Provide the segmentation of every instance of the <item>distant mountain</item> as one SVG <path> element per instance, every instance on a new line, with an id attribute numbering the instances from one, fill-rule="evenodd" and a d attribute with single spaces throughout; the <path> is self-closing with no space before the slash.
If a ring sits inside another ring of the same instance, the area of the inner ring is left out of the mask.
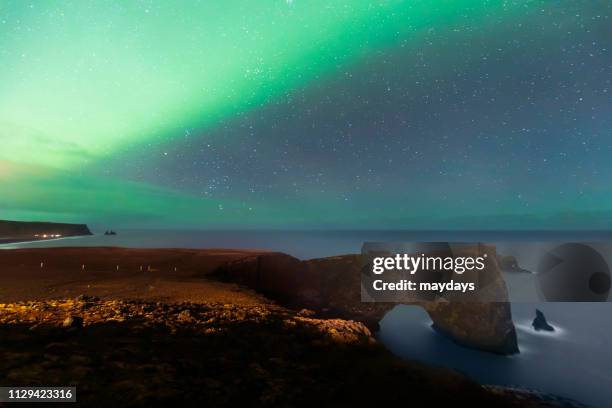
<path id="1" fill-rule="evenodd" d="M 70 236 L 93 235 L 86 224 L 82 224 L 54 223 L 52 222 L 32 222 L 10 221 L 0 220 L 0 242 L 6 242 L 45 239 Z"/>

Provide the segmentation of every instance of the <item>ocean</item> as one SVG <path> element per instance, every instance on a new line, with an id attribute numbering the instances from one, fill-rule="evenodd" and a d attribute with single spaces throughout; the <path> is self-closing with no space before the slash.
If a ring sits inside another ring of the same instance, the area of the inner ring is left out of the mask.
<path id="1" fill-rule="evenodd" d="M 105 236 L 102 231 L 94 231 L 95 236 L 71 237 L 45 241 L 0 245 L 0 249 L 13 248 L 71 246 L 112 246 L 142 248 L 227 248 L 262 249 L 283 252 L 301 259 L 306 259 L 356 253 L 360 253 L 363 242 L 521 242 L 526 240 L 531 242 L 604 241 L 612 242 L 612 232 L 607 231 L 429 231 L 349 230 L 320 230 L 298 231 L 264 230 L 143 230 L 132 229 L 128 230 L 116 230 L 119 234 L 112 236 Z"/>

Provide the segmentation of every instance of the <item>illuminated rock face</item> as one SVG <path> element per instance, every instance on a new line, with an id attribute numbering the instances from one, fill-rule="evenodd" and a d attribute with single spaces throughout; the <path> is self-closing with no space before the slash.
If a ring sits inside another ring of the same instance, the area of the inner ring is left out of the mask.
<path id="1" fill-rule="evenodd" d="M 511 316 L 510 303 L 471 303 L 433 303 L 429 305 L 423 305 L 432 319 L 434 329 L 451 338 L 460 345 L 500 354 L 514 354 L 519 352 L 515 329 Z"/>
<path id="2" fill-rule="evenodd" d="M 277 253 L 257 255 L 229 263 L 217 271 L 221 277 L 247 286 L 293 307 L 305 307 L 310 308 L 324 315 L 358 320 L 364 323 L 372 330 L 377 330 L 379 322 L 394 305 L 389 303 L 361 303 L 360 282 L 360 259 L 358 255 L 349 255 L 301 261 L 288 255 Z M 417 303 L 429 313 L 436 330 L 464 346 L 501 354 L 512 354 L 518 352 L 516 333 L 511 316 L 510 304 L 506 302 L 490 303 L 467 302 L 459 303 L 433 301 Z M 492 263 L 488 275 L 494 279 L 493 286 L 504 294 L 503 299 L 507 299 L 506 288 L 496 263 Z"/>

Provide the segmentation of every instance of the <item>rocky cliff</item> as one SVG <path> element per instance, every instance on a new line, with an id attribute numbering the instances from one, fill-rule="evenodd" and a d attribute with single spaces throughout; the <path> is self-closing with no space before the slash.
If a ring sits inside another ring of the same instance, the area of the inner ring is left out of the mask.
<path id="1" fill-rule="evenodd" d="M 334 316 L 362 321 L 371 329 L 376 330 L 379 322 L 390 309 L 394 308 L 394 303 L 361 303 L 360 282 L 360 259 L 358 255 L 350 255 L 302 261 L 287 255 L 278 253 L 270 253 L 251 256 L 228 264 L 220 268 L 217 273 L 221 278 L 242 284 L 293 307 L 306 307 L 328 316 Z M 414 302 L 426 310 L 432 319 L 434 328 L 461 345 L 501 354 L 512 354 L 518 352 L 516 333 L 512 320 L 510 306 L 505 302 L 452 302 L 437 300 L 425 302 Z M 496 263 L 490 263 L 487 278 L 494 281 L 488 283 L 488 288 L 501 293 L 496 299 L 507 299 L 506 287 Z M 494 253 L 494 247 L 487 250 Z"/>
<path id="2" fill-rule="evenodd" d="M 79 404 L 90 407 L 165 407 L 169 406 L 258 407 L 302 407 L 325 406 L 346 407 L 407 405 L 421 407 L 449 407 L 454 405 L 472 407 L 521 408 L 568 407 L 520 390 L 484 387 L 449 369 L 429 366 L 413 361 L 400 361 L 374 341 L 368 329 L 362 323 L 336 319 L 320 319 L 306 316 L 273 304 L 174 303 L 146 301 L 106 300 L 88 296 L 74 298 L 0 304 L 0 383 L 34 386 L 76 386 Z"/>
<path id="3" fill-rule="evenodd" d="M 35 239 L 40 238 L 35 235 L 50 235 L 73 236 L 86 235 L 93 235 L 86 224 L 81 224 L 56 223 L 48 222 L 30 222 L 10 221 L 0 220 L 0 241 L 23 240 Z"/>

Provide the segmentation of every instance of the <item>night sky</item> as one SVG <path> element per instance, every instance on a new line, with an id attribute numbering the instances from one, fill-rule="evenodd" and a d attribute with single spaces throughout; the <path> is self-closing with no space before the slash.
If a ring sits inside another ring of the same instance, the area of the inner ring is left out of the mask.
<path id="1" fill-rule="evenodd" d="M 612 3 L 605 1 L 484 1 L 480 0 L 346 1 L 285 0 L 202 2 L 143 1 L 121 2 L 57 1 L 30 2 L 19 0 L 0 2 L 0 219 L 68 221 L 136 227 L 217 228 L 466 228 L 525 229 L 610 228 L 612 218 Z"/>

